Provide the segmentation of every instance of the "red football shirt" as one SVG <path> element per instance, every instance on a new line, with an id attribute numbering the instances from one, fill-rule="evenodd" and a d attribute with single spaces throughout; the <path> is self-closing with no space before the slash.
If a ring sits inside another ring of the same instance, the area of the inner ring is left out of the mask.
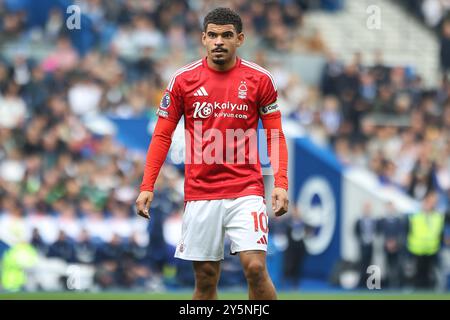
<path id="1" fill-rule="evenodd" d="M 234 198 L 249 195 L 264 195 L 264 186 L 256 143 L 258 119 L 270 119 L 281 118 L 277 103 L 277 89 L 273 78 L 269 72 L 256 64 L 237 58 L 235 65 L 229 70 L 222 72 L 210 68 L 205 58 L 180 68 L 174 75 L 169 83 L 157 112 L 158 116 L 177 124 L 179 120 L 184 115 L 186 139 L 185 184 L 185 201 Z M 284 176 L 282 187 L 287 188 L 287 178 Z"/>

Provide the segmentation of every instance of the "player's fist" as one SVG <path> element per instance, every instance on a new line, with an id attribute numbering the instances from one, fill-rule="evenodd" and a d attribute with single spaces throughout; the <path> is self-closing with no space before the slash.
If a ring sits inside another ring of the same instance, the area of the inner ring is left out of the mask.
<path id="1" fill-rule="evenodd" d="M 149 191 L 142 191 L 139 195 L 136 201 L 137 214 L 145 218 L 149 219 L 150 217 L 149 209 L 154 196 L 153 192 Z"/>
<path id="2" fill-rule="evenodd" d="M 281 188 L 274 188 L 272 192 L 272 209 L 276 217 L 277 216 L 281 216 L 287 212 L 289 202 L 287 192 L 285 189 Z"/>

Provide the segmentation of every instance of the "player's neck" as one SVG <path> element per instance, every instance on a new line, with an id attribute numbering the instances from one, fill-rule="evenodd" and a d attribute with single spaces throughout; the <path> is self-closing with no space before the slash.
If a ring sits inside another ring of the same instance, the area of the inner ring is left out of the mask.
<path id="1" fill-rule="evenodd" d="M 229 63 L 222 65 L 215 64 L 212 60 L 207 57 L 206 61 L 209 68 L 210 68 L 216 71 L 223 72 L 227 71 L 231 69 L 236 65 L 237 61 L 237 57 L 235 56 Z"/>

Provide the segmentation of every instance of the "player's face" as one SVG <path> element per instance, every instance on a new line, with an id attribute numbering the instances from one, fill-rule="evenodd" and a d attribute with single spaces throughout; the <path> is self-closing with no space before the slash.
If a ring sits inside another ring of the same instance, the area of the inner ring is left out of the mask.
<path id="1" fill-rule="evenodd" d="M 202 44 L 206 47 L 208 58 L 215 64 L 223 66 L 233 62 L 236 54 L 236 49 L 243 43 L 244 37 L 243 33 L 237 34 L 234 26 L 230 24 L 226 25 L 218 25 L 209 23 L 207 26 L 206 32 L 203 32 L 202 37 Z"/>

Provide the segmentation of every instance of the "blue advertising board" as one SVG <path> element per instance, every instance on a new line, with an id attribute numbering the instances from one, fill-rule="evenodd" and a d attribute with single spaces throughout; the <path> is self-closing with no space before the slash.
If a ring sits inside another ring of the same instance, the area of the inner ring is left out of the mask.
<path id="1" fill-rule="evenodd" d="M 303 269 L 303 276 L 311 278 L 318 278 L 325 280 L 329 278 L 333 268 L 340 258 L 340 243 L 341 208 L 342 176 L 343 168 L 333 153 L 316 145 L 308 138 L 297 138 L 292 141 L 289 158 L 292 162 L 289 171 L 291 190 L 291 197 L 296 203 L 305 224 L 309 226 L 306 241 L 306 246 L 308 253 Z"/>

